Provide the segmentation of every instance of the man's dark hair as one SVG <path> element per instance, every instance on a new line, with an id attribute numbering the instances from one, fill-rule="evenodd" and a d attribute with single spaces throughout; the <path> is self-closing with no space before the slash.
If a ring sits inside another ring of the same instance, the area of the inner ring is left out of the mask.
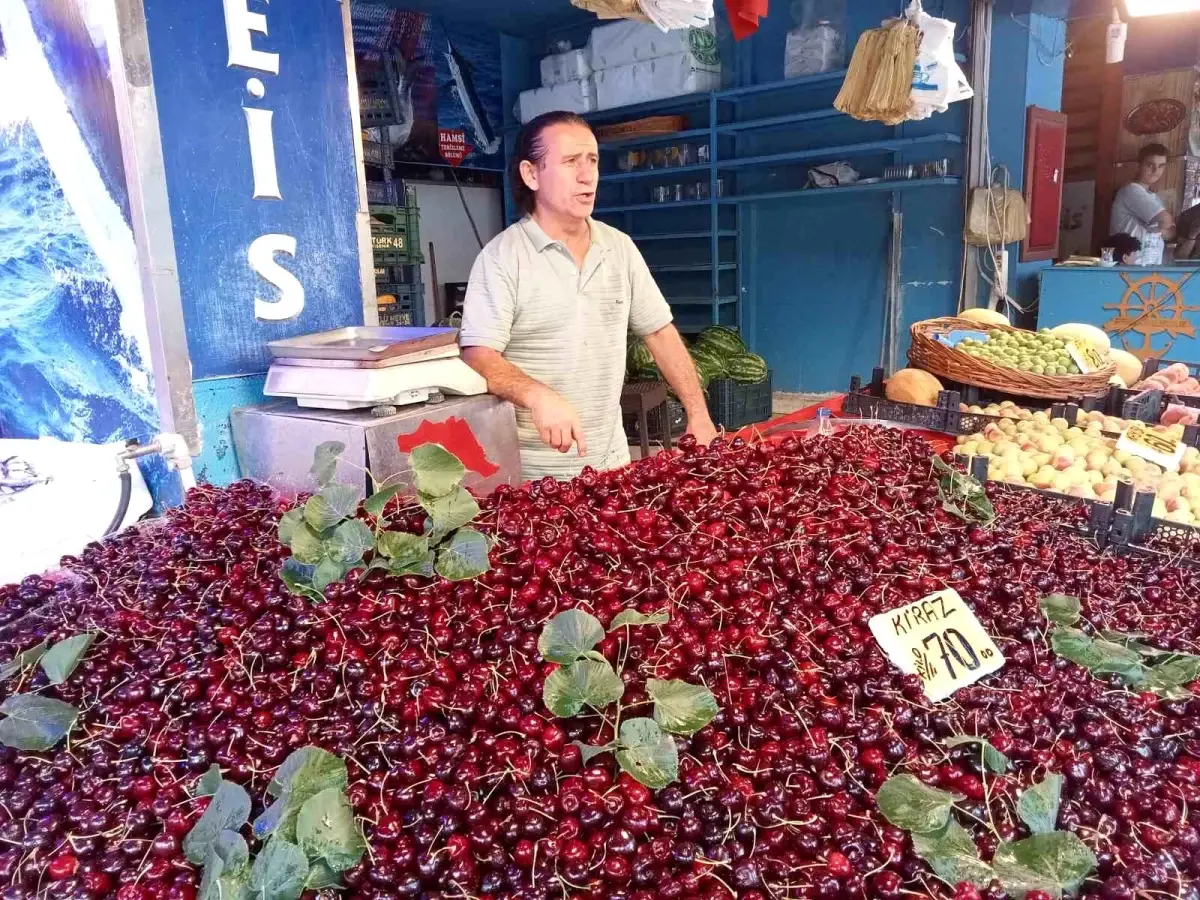
<path id="1" fill-rule="evenodd" d="M 557 124 L 580 125 L 591 130 L 589 123 L 579 115 L 565 111 L 553 111 L 541 115 L 528 122 L 518 136 L 511 160 L 510 179 L 514 202 L 525 214 L 533 214 L 535 206 L 535 193 L 524 182 L 520 169 L 522 162 L 528 161 L 538 166 L 545 160 L 548 150 L 544 137 L 546 131 Z"/>
<path id="2" fill-rule="evenodd" d="M 1114 260 L 1117 264 L 1121 264 L 1125 256 L 1131 253 L 1141 252 L 1142 244 L 1138 238 L 1126 233 L 1116 233 L 1107 238 L 1101 246 L 1112 248 L 1114 252 Z"/>
<path id="3" fill-rule="evenodd" d="M 1165 157 L 1169 156 L 1168 150 L 1162 143 L 1152 143 L 1144 146 L 1139 150 L 1138 159 L 1139 164 L 1143 163 L 1149 158 L 1158 156 Z"/>

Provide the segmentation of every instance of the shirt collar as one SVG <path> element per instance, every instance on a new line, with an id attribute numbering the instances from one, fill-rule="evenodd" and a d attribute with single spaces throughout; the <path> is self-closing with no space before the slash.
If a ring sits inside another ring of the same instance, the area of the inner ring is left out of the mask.
<path id="1" fill-rule="evenodd" d="M 563 246 L 562 241 L 557 241 L 548 236 L 538 223 L 532 217 L 527 215 L 521 221 L 521 225 L 537 252 L 541 253 L 551 246 Z M 607 252 L 608 247 L 603 236 L 603 232 L 593 218 L 588 219 L 591 241 L 591 249 Z"/>

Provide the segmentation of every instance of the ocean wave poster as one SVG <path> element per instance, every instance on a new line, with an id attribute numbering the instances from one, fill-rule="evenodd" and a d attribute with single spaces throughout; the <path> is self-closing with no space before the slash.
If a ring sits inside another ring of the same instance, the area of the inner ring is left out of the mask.
<path id="1" fill-rule="evenodd" d="M 109 70 L 106 36 L 117 32 L 112 0 L 0 0 L 0 437 L 27 438 L 46 436 L 96 443 L 150 437 L 158 430 L 144 307 Z"/>
<path id="2" fill-rule="evenodd" d="M 502 169 L 503 151 L 500 130 L 503 121 L 499 35 L 494 31 L 447 26 L 443 21 L 428 14 L 394 9 L 383 3 L 354 0 L 352 14 L 357 67 L 365 110 L 382 116 L 381 130 L 397 148 L 397 160 L 418 163 L 458 162 L 471 168 Z M 373 124 L 364 118 L 364 128 Z"/>

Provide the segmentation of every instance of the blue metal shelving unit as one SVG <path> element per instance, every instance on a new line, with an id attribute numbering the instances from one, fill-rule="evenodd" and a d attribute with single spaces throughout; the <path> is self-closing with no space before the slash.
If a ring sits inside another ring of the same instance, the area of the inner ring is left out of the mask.
<path id="1" fill-rule="evenodd" d="M 905 126 L 858 123 L 834 109 L 823 96 L 816 105 L 804 95 L 841 86 L 845 71 L 685 96 L 590 114 L 587 118 L 594 124 L 622 122 L 650 116 L 682 114 L 707 123 L 670 134 L 603 142 L 601 190 L 608 199 L 597 206 L 596 216 L 612 221 L 641 246 L 670 303 L 686 316 L 680 330 L 694 332 L 714 323 L 745 326 L 743 302 L 749 289 L 742 238 L 746 226 L 753 227 L 754 204 L 771 200 L 822 201 L 877 192 L 889 192 L 898 208 L 903 193 L 961 186 L 961 179 L 953 176 L 899 181 L 872 181 L 835 188 L 806 189 L 801 178 L 811 164 L 853 159 L 878 158 L 890 165 L 914 154 L 929 153 L 939 159 L 963 143 L 963 135 L 949 132 L 907 135 Z M 619 172 L 615 164 L 617 154 L 631 149 L 699 142 L 709 144 L 709 161 L 674 167 Z M 662 202 L 649 202 L 649 188 L 656 182 L 671 182 L 708 174 L 708 198 Z M 756 153 L 749 146 L 758 135 L 768 135 L 768 141 L 796 137 L 812 145 Z M 791 181 L 780 188 L 741 187 L 740 178 Z M 837 138 L 837 133 L 864 128 L 885 135 L 871 140 Z M 836 132 L 831 142 L 820 142 L 817 128 Z M 707 211 L 707 228 L 698 219 L 701 208 Z M 707 306 L 709 316 L 698 319 L 694 315 Z M 707 274 L 707 289 L 696 282 Z M 767 113 L 754 113 L 754 107 L 768 107 Z M 707 242 L 706 254 L 697 246 Z"/>

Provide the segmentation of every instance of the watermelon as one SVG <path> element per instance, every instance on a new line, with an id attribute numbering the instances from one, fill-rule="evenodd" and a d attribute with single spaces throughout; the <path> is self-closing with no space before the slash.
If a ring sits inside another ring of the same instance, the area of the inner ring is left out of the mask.
<path id="1" fill-rule="evenodd" d="M 712 378 L 721 378 L 726 377 L 728 355 L 717 347 L 704 345 L 697 345 L 690 348 L 691 355 L 698 367 L 704 366 Z"/>
<path id="2" fill-rule="evenodd" d="M 747 353 L 747 348 L 737 330 L 723 326 L 712 326 L 701 332 L 696 342 L 697 346 L 713 348 L 717 350 L 727 357 L 731 357 Z"/>
<path id="3" fill-rule="evenodd" d="M 764 382 L 768 377 L 769 371 L 766 361 L 761 357 L 753 354 L 745 353 L 730 360 L 728 364 L 729 376 L 736 382 L 746 384 L 755 384 Z"/>

